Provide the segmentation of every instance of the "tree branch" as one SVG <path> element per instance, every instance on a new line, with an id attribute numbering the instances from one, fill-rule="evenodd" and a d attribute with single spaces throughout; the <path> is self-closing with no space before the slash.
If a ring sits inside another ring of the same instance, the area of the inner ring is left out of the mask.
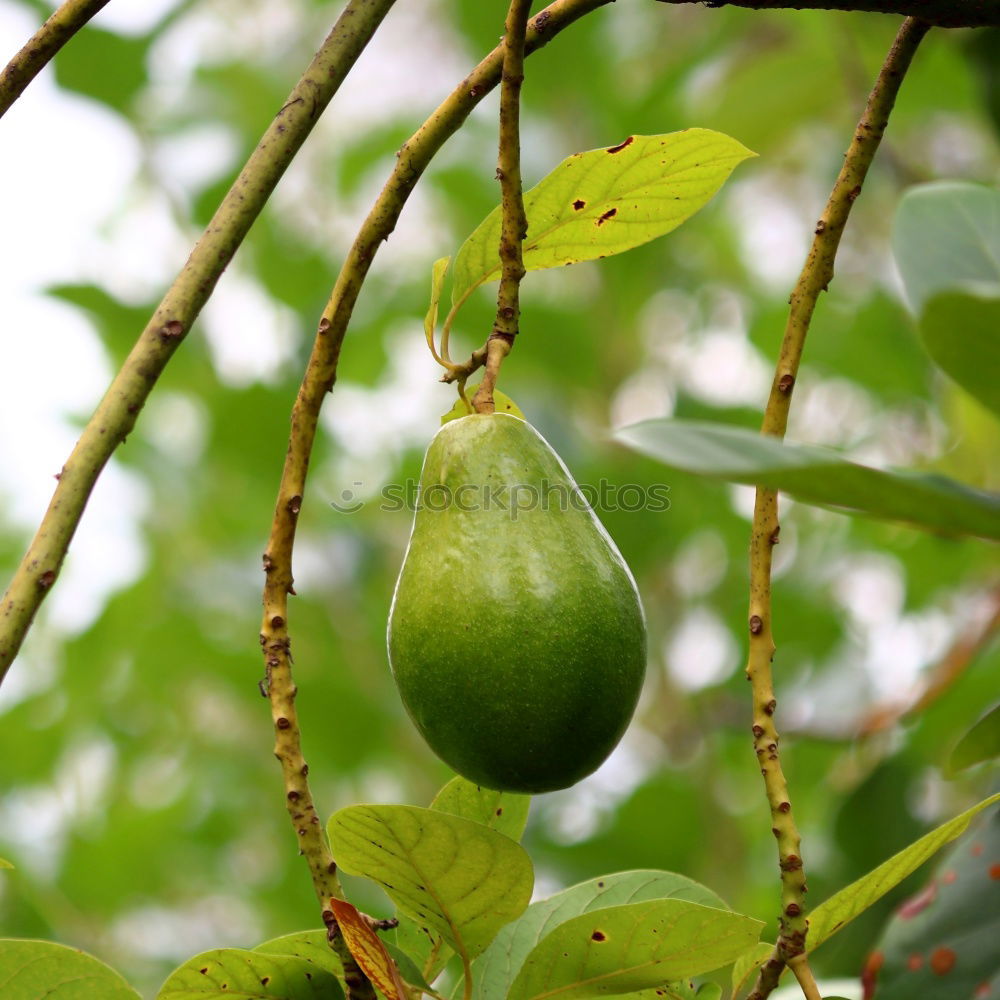
<path id="1" fill-rule="evenodd" d="M 1000 0 L 838 0 L 754 0 L 658 0 L 658 2 L 674 4 L 704 2 L 710 7 L 733 6 L 756 10 L 773 9 L 812 9 L 871 12 L 901 15 L 916 18 L 932 26 L 948 28 L 1000 26 Z"/>
<path id="2" fill-rule="evenodd" d="M 321 824 L 314 822 L 316 811 L 308 784 L 295 705 L 296 687 L 293 680 L 288 623 L 288 595 L 293 594 L 292 551 L 321 404 L 334 385 L 341 346 L 360 288 L 380 244 L 389 237 L 408 197 L 428 164 L 447 139 L 459 129 L 478 102 L 499 83 L 503 54 L 498 46 L 471 72 L 400 149 L 395 167 L 355 239 L 320 320 L 311 355 L 292 410 L 290 438 L 265 556 L 264 611 L 260 639 L 266 663 L 266 681 L 275 728 L 275 751 L 285 776 L 286 796 L 300 846 L 308 862 L 318 898 L 339 895 L 334 862 Z M 535 51 L 579 18 L 612 0 L 557 0 L 531 20 L 526 36 L 525 51 Z"/>
<path id="3" fill-rule="evenodd" d="M 778 542 L 779 528 L 776 491 L 757 488 L 751 539 L 748 677 L 752 684 L 754 745 L 771 811 L 772 829 L 777 841 L 782 886 L 779 936 L 774 955 L 764 964 L 749 1000 L 763 1000 L 774 989 L 786 963 L 805 953 L 807 928 L 805 896 L 806 886 L 799 836 L 778 751 L 779 739 L 774 720 L 775 706 L 771 665 L 775 649 L 771 620 L 771 570 L 773 547 Z M 791 398 L 811 317 L 820 292 L 826 289 L 833 277 L 835 256 L 845 225 L 885 130 L 901 84 L 915 52 L 930 25 L 908 17 L 901 26 L 875 84 L 822 217 L 817 223 L 813 244 L 790 299 L 791 306 L 761 432 L 781 439 L 785 434 Z"/>
<path id="4" fill-rule="evenodd" d="M 96 409 L 61 472 L 50 505 L 31 544 L 0 603 L 0 683 L 14 659 L 40 605 L 56 579 L 95 482 L 117 446 L 124 441 L 157 380 L 211 294 L 215 284 L 265 204 L 274 187 L 395 0 L 350 0 L 324 43 L 255 149 Z"/>
<path id="5" fill-rule="evenodd" d="M 487 342 L 484 377 L 471 404 L 477 413 L 494 413 L 493 393 L 501 364 L 511 349 L 519 326 L 519 285 L 525 273 L 522 256 L 522 243 L 527 234 L 527 220 L 524 207 L 520 163 L 520 94 L 524 73 L 524 43 L 527 18 L 531 0 L 512 0 L 506 20 L 499 118 L 499 149 L 497 175 L 501 185 L 502 222 L 499 249 L 501 272 L 494 328 Z"/>
<path id="6" fill-rule="evenodd" d="M 8 110 L 38 73 L 46 66 L 61 48 L 107 4 L 109 0 L 66 0 L 48 19 L 10 61 L 0 75 L 0 118 Z"/>

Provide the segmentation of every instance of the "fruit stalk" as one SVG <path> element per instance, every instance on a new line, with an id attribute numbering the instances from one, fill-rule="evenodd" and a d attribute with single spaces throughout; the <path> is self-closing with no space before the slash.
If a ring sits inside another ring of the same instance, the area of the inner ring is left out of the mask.
<path id="1" fill-rule="evenodd" d="M 520 162 L 520 94 L 524 76 L 525 33 L 531 0 L 511 0 L 505 25 L 499 119 L 499 148 L 497 174 L 501 187 L 501 233 L 499 247 L 501 271 L 494 328 L 487 342 L 484 375 L 472 404 L 477 413 L 494 413 L 493 392 L 501 364 L 511 349 L 519 326 L 519 285 L 525 273 L 522 256 L 522 244 L 527 232 L 527 220 L 524 206 Z"/>
<path id="2" fill-rule="evenodd" d="M 752 726 L 754 747 L 770 807 L 773 832 L 777 842 L 782 887 L 779 937 L 773 953 L 763 966 L 748 1000 L 763 1000 L 773 991 L 786 965 L 806 952 L 806 881 L 800 849 L 800 840 L 779 755 L 779 739 L 774 719 L 776 705 L 771 667 L 775 649 L 771 619 L 771 571 L 773 550 L 780 533 L 777 491 L 757 488 L 750 545 L 749 651 L 746 672 L 752 686 L 753 711 Z M 908 17 L 902 24 L 873 87 L 825 209 L 815 228 L 814 240 L 790 300 L 790 310 L 760 433 L 782 438 L 786 432 L 789 409 L 810 320 L 820 292 L 826 289 L 833 277 L 835 257 L 845 225 L 882 138 L 905 73 L 929 25 Z"/>

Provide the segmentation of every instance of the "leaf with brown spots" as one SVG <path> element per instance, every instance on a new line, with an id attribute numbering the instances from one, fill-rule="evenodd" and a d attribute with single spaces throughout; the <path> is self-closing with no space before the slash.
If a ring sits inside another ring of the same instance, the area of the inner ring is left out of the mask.
<path id="1" fill-rule="evenodd" d="M 640 245 L 673 230 L 706 204 L 715 194 L 740 162 L 755 155 L 734 139 L 708 129 L 689 129 L 679 132 L 649 136 L 632 136 L 618 145 L 569 156 L 524 197 L 529 232 L 523 247 L 523 264 L 528 271 L 614 255 Z M 475 287 L 499 277 L 500 267 L 496 249 L 500 235 L 501 218 L 499 207 L 466 240 L 455 259 L 452 302 L 459 305 Z"/>

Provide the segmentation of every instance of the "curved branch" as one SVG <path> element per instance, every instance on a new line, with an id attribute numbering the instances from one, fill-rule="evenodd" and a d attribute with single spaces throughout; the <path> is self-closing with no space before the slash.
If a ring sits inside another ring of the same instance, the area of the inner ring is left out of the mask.
<path id="1" fill-rule="evenodd" d="M 459 129 L 473 109 L 500 81 L 503 47 L 497 47 L 464 79 L 399 151 L 396 166 L 356 236 L 321 318 L 309 361 L 291 413 L 291 433 L 265 556 L 264 611 L 260 639 L 264 651 L 267 690 L 270 698 L 275 729 L 275 752 L 284 773 L 289 805 L 295 822 L 300 848 L 308 861 L 318 898 L 339 894 L 335 876 L 336 867 L 321 825 L 313 822 L 316 812 L 307 781 L 308 768 L 302 755 L 295 699 L 297 690 L 293 681 L 288 623 L 288 597 L 293 590 L 292 557 L 297 521 L 302 505 L 309 462 L 322 402 L 334 385 L 341 346 L 360 288 L 380 244 L 387 239 L 420 176 L 445 141 Z M 535 51 L 576 20 L 613 0 L 557 0 L 529 21 L 524 51 Z M 305 817 L 309 822 L 299 822 L 295 814 Z"/>
<path id="2" fill-rule="evenodd" d="M 754 746 L 771 812 L 772 830 L 777 842 L 782 888 L 779 938 L 774 952 L 762 968 L 749 1000 L 762 1000 L 773 991 L 786 964 L 805 954 L 807 929 L 805 894 L 806 882 L 797 829 L 778 749 L 779 739 L 774 719 L 776 705 L 771 668 L 775 649 L 771 618 L 771 569 L 773 549 L 779 535 L 777 491 L 757 488 L 750 548 L 749 648 L 747 674 L 752 686 Z M 818 298 L 833 278 L 835 256 L 850 213 L 883 136 L 901 84 L 917 48 L 930 26 L 909 17 L 903 22 L 874 85 L 826 207 L 816 227 L 812 246 L 790 299 L 790 310 L 761 432 L 781 439 L 785 434 L 792 395 L 808 328 Z M 796 973 L 806 977 L 804 956 Z"/>
<path id="3" fill-rule="evenodd" d="M 117 446 L 124 441 L 157 380 L 211 294 L 216 283 L 262 209 L 274 187 L 395 0 L 350 0 L 325 42 L 263 136 L 96 409 L 61 472 L 53 497 L 35 536 L 0 603 L 0 683 L 14 659 L 40 605 L 56 579 L 95 482 Z"/>
<path id="4" fill-rule="evenodd" d="M 753 10 L 776 9 L 812 9 L 869 12 L 909 16 L 933 26 L 948 28 L 1000 26 L 1000 0 L 838 0 L 754 0 L 658 0 L 658 2 L 674 4 L 703 2 L 710 7 L 734 6 Z"/>
<path id="5" fill-rule="evenodd" d="M 38 73 L 46 66 L 61 48 L 107 4 L 110 0 L 66 0 L 45 22 L 11 60 L 0 74 L 0 118 L 8 110 Z"/>

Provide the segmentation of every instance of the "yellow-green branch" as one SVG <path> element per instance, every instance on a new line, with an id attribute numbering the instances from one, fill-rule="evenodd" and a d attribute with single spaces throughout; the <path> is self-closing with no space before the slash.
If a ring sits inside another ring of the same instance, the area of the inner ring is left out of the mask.
<path id="1" fill-rule="evenodd" d="M 501 235 L 498 249 L 501 265 L 501 271 L 494 328 L 487 342 L 484 376 L 472 404 L 477 413 L 494 413 L 493 393 L 501 364 L 511 349 L 519 327 L 519 287 L 524 274 L 522 244 L 527 232 L 527 221 L 524 207 L 520 163 L 520 95 L 524 74 L 524 48 L 526 24 L 531 0 L 511 0 L 505 26 L 499 118 L 499 149 L 497 175 L 501 185 Z"/>
<path id="2" fill-rule="evenodd" d="M 778 498 L 776 491 L 757 488 L 751 539 L 748 676 L 752 686 L 753 708 L 752 727 L 755 752 L 764 781 L 778 853 L 782 888 L 779 938 L 773 955 L 763 966 L 749 1000 L 764 1000 L 774 989 L 786 964 L 805 953 L 808 922 L 806 916 L 806 878 L 800 850 L 800 839 L 780 758 L 771 664 L 775 649 L 771 619 L 771 571 L 773 547 L 779 539 Z M 846 222 L 883 136 L 901 84 L 915 52 L 930 25 L 910 18 L 903 22 L 873 88 L 826 207 L 817 224 L 811 248 L 790 300 L 790 310 L 762 426 L 762 433 L 780 438 L 785 435 L 791 399 L 810 321 L 819 293 L 827 288 L 834 275 L 834 260 Z M 801 978 L 809 978 L 802 958 L 798 969 Z"/>
<path id="3" fill-rule="evenodd" d="M 40 605 L 56 579 L 95 482 L 117 446 L 125 440 L 162 371 L 187 334 L 222 273 L 262 209 L 274 187 L 395 0 L 350 0 L 338 21 L 257 146 L 102 399 L 62 469 L 54 494 L 37 532 L 0 603 L 0 682 L 14 659 Z"/>
<path id="4" fill-rule="evenodd" d="M 435 154 L 449 137 L 456 132 L 479 101 L 499 83 L 503 54 L 499 46 L 471 72 L 400 149 L 395 167 L 351 247 L 319 324 L 311 355 L 292 410 L 290 438 L 264 560 L 265 578 L 261 638 L 275 729 L 275 752 L 283 768 L 289 805 L 301 849 L 310 867 L 318 898 L 339 895 L 334 863 L 321 823 L 313 822 L 317 813 L 309 790 L 295 705 L 296 689 L 292 675 L 288 618 L 288 596 L 293 593 L 292 557 L 297 521 L 305 493 L 306 478 L 322 401 L 334 385 L 341 346 L 360 288 L 379 246 L 391 233 L 410 193 Z M 612 0 L 557 0 L 529 22 L 525 45 L 526 52 L 535 51 L 579 18 Z"/>
<path id="5" fill-rule="evenodd" d="M 109 0 L 68 0 L 55 10 L 52 14 L 11 60 L 0 74 L 0 118 L 8 110 L 38 73 L 46 66 L 61 48 L 107 4 Z"/>

